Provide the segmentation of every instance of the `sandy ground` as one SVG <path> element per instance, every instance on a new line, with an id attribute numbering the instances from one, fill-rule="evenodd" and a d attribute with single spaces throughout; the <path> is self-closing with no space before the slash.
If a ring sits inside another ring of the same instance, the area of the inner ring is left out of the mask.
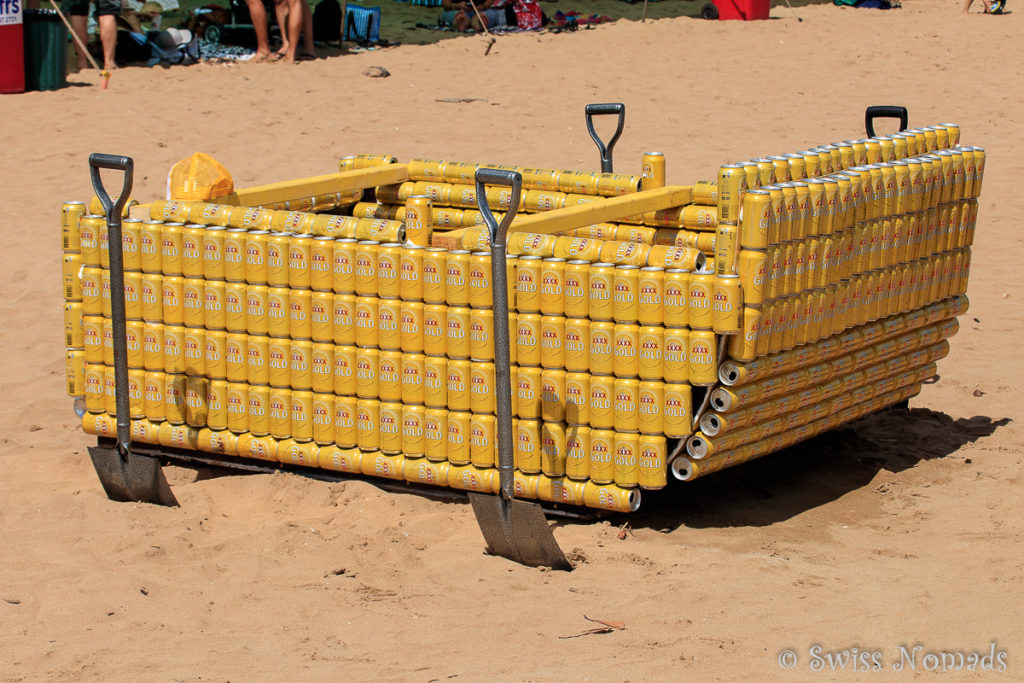
<path id="1" fill-rule="evenodd" d="M 960 15 L 958 1 L 908 1 L 892 12 L 815 7 L 773 10 L 773 20 L 747 24 L 676 19 L 644 24 L 622 22 L 577 34 L 503 37 L 485 57 L 486 38 L 467 38 L 289 66 L 278 64 L 118 71 L 104 93 L 82 74 L 64 91 L 0 97 L 1 148 L 0 355 L 0 677 L 4 679 L 199 680 L 369 679 L 438 680 L 816 679 L 811 649 L 875 651 L 884 674 L 892 674 L 906 645 L 921 676 L 927 652 L 1006 652 L 1004 679 L 1024 679 L 1021 447 L 1024 443 L 1019 258 L 1017 193 L 1024 170 L 1022 68 L 1024 12 L 998 17 Z M 642 152 L 658 148 L 668 156 L 670 183 L 709 177 L 720 163 L 861 135 L 865 105 L 905 103 L 915 124 L 959 121 L 966 143 L 986 146 L 989 156 L 969 292 L 973 303 L 934 384 L 913 401 L 911 414 L 878 415 L 787 452 L 674 490 L 630 517 L 559 524 L 554 535 L 583 562 L 570 574 L 527 569 L 486 554 L 468 505 L 382 491 L 367 481 L 325 483 L 287 474 L 261 475 L 169 468 L 180 510 L 110 502 L 102 495 L 64 389 L 57 219 L 60 200 L 88 198 L 87 153 L 98 151 L 132 155 L 138 171 L 135 197 L 157 198 L 171 163 L 201 149 L 222 160 L 242 186 L 332 171 L 338 156 L 362 152 L 593 169 L 599 161 L 583 126 L 582 105 L 594 101 L 624 101 L 628 127 L 616 150 L 619 170 L 637 170 Z M 625 630 L 565 639 L 594 626 L 583 617 L 623 622 Z M 824 674 L 843 680 L 874 679 L 862 658 L 858 670 Z M 780 669 L 778 656 L 788 647 L 797 655 L 795 668 Z M 370 64 L 388 68 L 387 80 L 361 76 Z M 484 98 L 460 105 L 444 98 Z"/>

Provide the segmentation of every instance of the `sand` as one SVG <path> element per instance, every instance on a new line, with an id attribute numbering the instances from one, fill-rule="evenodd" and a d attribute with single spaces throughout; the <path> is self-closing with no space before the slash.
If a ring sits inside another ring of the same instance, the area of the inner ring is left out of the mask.
<path id="1" fill-rule="evenodd" d="M 392 679 L 417 680 L 817 679 L 811 649 L 868 651 L 891 674 L 905 645 L 921 672 L 926 652 L 1006 652 L 1007 678 L 1024 678 L 1021 458 L 1023 409 L 1017 194 L 1024 169 L 1021 43 L 1024 14 L 963 17 L 957 1 L 904 0 L 903 10 L 885 12 L 824 7 L 774 8 L 772 21 L 711 23 L 688 19 L 613 24 L 575 34 L 501 37 L 486 57 L 487 38 L 465 38 L 307 63 L 120 70 L 103 92 L 90 74 L 76 75 L 67 90 L 0 97 L 3 247 L 0 251 L 0 379 L 0 676 L 4 680 Z M 969 291 L 972 304 L 934 383 L 913 400 L 911 413 L 874 416 L 781 454 L 673 490 L 629 517 L 557 524 L 555 538 L 580 564 L 571 574 L 528 569 L 486 554 L 469 505 L 383 491 L 367 480 L 327 483 L 297 476 L 167 468 L 180 509 L 108 502 L 92 470 L 82 434 L 64 392 L 57 216 L 62 199 L 88 199 L 87 153 L 131 154 L 137 167 L 136 198 L 160 197 L 171 163 L 202 150 L 224 162 L 241 186 L 331 172 L 339 155 L 368 152 L 554 167 L 597 168 L 598 158 L 583 124 L 585 102 L 625 101 L 628 126 L 616 150 L 617 169 L 636 172 L 643 151 L 664 151 L 672 184 L 711 176 L 720 163 L 861 135 L 866 105 L 906 104 L 913 124 L 960 122 L 965 143 L 986 146 L 989 154 Z M 596 626 L 584 617 L 621 622 L 625 629 L 565 639 Z M 798 655 L 794 669 L 779 668 L 779 654 L 788 647 Z M 362 77 L 370 65 L 385 66 L 391 78 Z"/>

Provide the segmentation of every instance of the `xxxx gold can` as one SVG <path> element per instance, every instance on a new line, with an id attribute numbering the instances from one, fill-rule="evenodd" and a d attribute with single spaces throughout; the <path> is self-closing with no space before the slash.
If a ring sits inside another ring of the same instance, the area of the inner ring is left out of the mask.
<path id="1" fill-rule="evenodd" d="M 140 229 L 140 267 L 143 272 L 153 274 L 162 273 L 161 252 L 161 230 L 163 224 L 159 221 L 144 221 Z M 99 266 L 99 228 L 101 224 L 102 218 L 85 216 L 79 221 L 79 226 L 83 264 L 87 266 L 92 265 Z"/>
<path id="2" fill-rule="evenodd" d="M 308 290 L 290 289 L 288 293 L 287 305 L 288 309 L 287 335 L 294 340 L 310 340 L 312 336 L 312 318 L 311 314 L 312 302 L 312 292 Z"/>
<path id="3" fill-rule="evenodd" d="M 590 446 L 588 463 L 589 477 L 592 482 L 600 484 L 610 484 L 614 479 L 615 467 L 614 463 L 615 443 L 615 432 L 607 429 L 592 429 L 590 433 Z"/>
<path id="4" fill-rule="evenodd" d="M 445 262 L 445 296 L 447 303 L 450 307 L 468 307 L 470 302 L 469 278 L 470 274 L 470 252 L 466 250 L 456 250 L 448 252 Z"/>
<path id="5" fill-rule="evenodd" d="M 643 380 L 662 380 L 665 362 L 664 358 L 665 328 L 658 326 L 640 326 L 638 334 L 638 344 L 637 348 L 638 362 L 638 376 Z"/>
<path id="6" fill-rule="evenodd" d="M 402 453 L 402 404 L 395 402 L 381 402 L 380 407 L 378 428 L 379 434 L 379 447 L 382 452 L 389 454 Z"/>
<path id="7" fill-rule="evenodd" d="M 495 417 L 491 415 L 473 414 L 470 420 L 470 461 L 475 467 L 484 468 L 492 467 L 496 464 L 495 431 Z"/>
<path id="8" fill-rule="evenodd" d="M 449 360 L 447 364 L 447 375 L 446 379 L 447 393 L 447 406 L 450 411 L 471 411 L 472 403 L 470 391 L 471 373 L 472 363 L 467 360 Z"/>
<path id="9" fill-rule="evenodd" d="M 446 265 L 448 252 L 440 248 L 429 248 L 424 251 L 423 259 L 422 282 L 423 282 L 422 291 L 423 301 L 428 304 L 446 304 Z"/>
<path id="10" fill-rule="evenodd" d="M 616 266 L 610 263 L 597 263 L 590 266 L 589 277 L 589 316 L 591 320 L 600 321 L 610 321 L 614 320 L 615 305 L 614 300 Z"/>
<path id="11" fill-rule="evenodd" d="M 322 292 L 314 291 L 310 298 L 310 306 L 309 311 L 311 339 L 316 342 L 328 343 L 333 341 L 335 332 L 334 327 L 334 304 L 336 295 L 331 292 Z"/>
<path id="12" fill-rule="evenodd" d="M 138 321 L 126 321 L 126 328 L 127 365 L 131 369 L 139 369 L 144 368 L 143 341 L 145 323 Z M 83 346 L 84 344 L 84 327 L 83 329 Z"/>
<path id="13" fill-rule="evenodd" d="M 561 477 L 565 475 L 566 463 L 566 432 L 563 424 L 554 422 L 543 422 L 541 428 L 541 460 L 540 467 L 543 474 L 549 477 Z"/>
<path id="14" fill-rule="evenodd" d="M 184 306 L 185 291 L 184 286 L 184 279 L 178 276 L 162 277 L 159 282 L 144 276 L 142 285 L 143 291 L 143 318 L 154 322 L 163 321 L 169 324 L 183 324 L 185 319 Z M 203 280 L 197 279 L 189 279 L 191 286 L 189 291 L 190 301 L 191 320 L 197 327 L 203 325 L 202 304 L 202 292 Z M 159 306 L 150 304 L 147 311 L 148 288 L 160 284 L 160 302 Z M 89 309 L 89 296 L 84 296 L 84 302 L 87 313 Z M 88 277 L 83 277 L 83 282 L 88 283 Z M 88 294 L 88 290 L 83 290 L 84 294 Z"/>
<path id="15" fill-rule="evenodd" d="M 67 201 L 62 204 L 61 211 L 61 239 L 63 252 L 78 252 L 80 249 L 80 235 L 78 227 L 80 218 L 86 213 L 85 205 L 79 201 Z"/>
<path id="16" fill-rule="evenodd" d="M 290 394 L 289 412 L 290 416 L 290 431 L 293 439 L 301 443 L 312 441 L 313 437 L 313 392 L 306 390 L 292 390 Z"/>
<path id="17" fill-rule="evenodd" d="M 166 325 L 164 329 L 163 344 L 163 368 L 165 373 L 172 374 L 183 374 L 185 370 L 184 345 L 185 327 Z M 113 349 L 111 348 L 110 358 L 104 361 L 110 360 L 109 365 L 113 366 Z M 105 327 L 105 337 L 107 331 Z"/>
<path id="18" fill-rule="evenodd" d="M 765 282 L 768 265 L 767 252 L 744 249 L 739 252 L 738 264 L 739 282 L 743 290 L 744 304 L 758 306 L 765 300 Z"/>
<path id="19" fill-rule="evenodd" d="M 331 260 L 331 290 L 339 294 L 353 294 L 356 290 L 356 278 L 355 274 L 357 257 L 357 243 L 355 239 L 349 238 L 334 239 Z"/>
<path id="20" fill-rule="evenodd" d="M 539 294 L 539 305 L 541 314 L 551 316 L 560 316 L 565 314 L 565 283 L 566 261 L 561 258 L 545 258 L 540 265 Z"/>
<path id="21" fill-rule="evenodd" d="M 520 366 L 541 366 L 541 326 L 542 316 L 534 313 L 520 313 L 516 319 L 516 357 Z"/>
<path id="22" fill-rule="evenodd" d="M 688 356 L 689 352 L 690 332 L 689 328 L 666 328 L 664 332 L 664 362 L 663 366 L 664 380 L 668 382 L 688 382 L 690 375 L 690 369 Z"/>
<path id="23" fill-rule="evenodd" d="M 356 340 L 361 347 L 376 347 L 379 341 L 378 336 L 377 322 L 379 317 L 379 306 L 380 300 L 375 297 L 361 295 L 356 297 L 355 316 Z"/>
<path id="24" fill-rule="evenodd" d="M 591 322 L 589 340 L 589 372 L 594 375 L 613 375 L 616 363 L 615 344 L 615 323 L 605 322 Z"/>
<path id="25" fill-rule="evenodd" d="M 564 370 L 556 369 L 544 369 L 541 374 L 540 382 L 541 400 L 541 418 L 546 422 L 562 422 L 565 418 L 565 408 L 566 374 Z"/>
<path id="26" fill-rule="evenodd" d="M 686 383 L 667 383 L 664 387 L 664 435 L 670 438 L 686 438 L 692 431 L 691 386 Z"/>
<path id="27" fill-rule="evenodd" d="M 591 375 L 589 390 L 589 423 L 592 428 L 599 429 L 610 429 L 614 427 L 614 407 L 615 377 Z"/>
<path id="28" fill-rule="evenodd" d="M 401 452 L 409 458 L 419 458 L 425 454 L 425 431 L 426 409 L 421 405 L 403 405 L 401 411 Z"/>
<path id="29" fill-rule="evenodd" d="M 271 338 L 264 336 L 246 336 L 246 381 L 252 385 L 268 385 L 270 372 L 269 364 L 271 352 L 270 347 Z"/>
<path id="30" fill-rule="evenodd" d="M 699 386 L 709 386 L 717 382 L 717 368 L 718 362 L 716 341 L 714 332 L 709 330 L 691 330 L 689 358 L 690 368 L 690 383 Z"/>
<path id="31" fill-rule="evenodd" d="M 333 392 L 340 396 L 353 396 L 357 394 L 355 368 L 357 348 L 349 345 L 335 346 L 333 366 L 334 382 Z"/>
<path id="32" fill-rule="evenodd" d="M 179 223 L 166 223 L 161 226 L 160 240 L 161 250 L 160 256 L 161 260 L 161 272 L 165 275 L 182 275 L 182 231 L 183 225 Z M 101 244 L 100 256 L 103 267 L 107 268 L 110 264 L 106 261 L 108 253 L 106 249 L 102 247 L 106 228 L 105 224 L 101 228 L 100 236 Z"/>
<path id="33" fill-rule="evenodd" d="M 226 283 L 206 281 L 203 290 L 203 320 L 206 328 L 217 330 L 226 328 L 226 309 L 224 300 L 226 295 Z"/>
<path id="34" fill-rule="evenodd" d="M 146 372 L 144 376 L 144 411 L 146 419 L 152 422 L 161 422 L 165 420 L 165 404 L 164 400 L 165 376 L 163 372 Z M 90 394 L 90 365 L 85 366 L 86 397 L 88 405 Z M 226 402 L 226 384 L 224 394 Z M 96 412 L 89 408 L 90 412 Z M 208 416 L 208 422 L 212 419 Z"/>
<path id="35" fill-rule="evenodd" d="M 223 312 L 224 320 L 223 329 L 232 332 L 247 332 L 247 302 L 248 286 L 244 283 L 225 283 L 223 290 Z M 208 295 L 204 289 L 204 298 Z"/>
<path id="36" fill-rule="evenodd" d="M 449 358 L 458 359 L 468 359 L 470 355 L 470 337 L 469 333 L 470 323 L 470 309 L 466 307 L 459 307 L 449 306 L 447 310 L 446 335 L 446 353 Z"/>
<path id="37" fill-rule="evenodd" d="M 519 368 L 515 375 L 513 386 L 515 411 L 517 417 L 525 419 L 535 419 L 540 418 L 542 397 L 541 380 L 543 370 L 539 368 Z"/>
<path id="38" fill-rule="evenodd" d="M 400 296 L 404 301 L 419 302 L 423 301 L 423 278 L 424 248 L 418 245 L 406 243 L 402 248 L 399 259 L 400 281 Z"/>
<path id="39" fill-rule="evenodd" d="M 565 264 L 564 287 L 564 311 L 566 316 L 570 318 L 587 318 L 589 313 L 590 263 L 583 260 L 572 260 Z"/>
<path id="40" fill-rule="evenodd" d="M 565 399 L 565 421 L 571 425 L 584 425 L 589 424 L 590 375 L 586 373 L 575 373 L 571 372 L 566 374 L 564 395 Z"/>
<path id="41" fill-rule="evenodd" d="M 81 303 L 72 302 L 65 304 L 64 310 L 64 323 L 66 347 L 71 348 L 83 348 L 84 344 L 83 329 L 82 325 L 83 319 L 83 308 Z"/>
<path id="42" fill-rule="evenodd" d="M 122 261 L 124 271 L 130 271 L 137 272 L 141 270 L 141 257 L 140 250 L 142 220 L 131 218 L 126 218 L 122 223 Z"/>
<path id="43" fill-rule="evenodd" d="M 434 409 L 428 408 L 424 414 L 424 455 L 428 460 L 438 462 L 447 460 L 447 419 L 448 411 L 443 409 Z"/>
<path id="44" fill-rule="evenodd" d="M 715 273 L 720 274 L 732 274 L 736 269 L 737 253 L 739 249 L 739 230 L 735 224 L 721 222 L 717 227 L 715 239 Z"/>
<path id="45" fill-rule="evenodd" d="M 566 319 L 562 316 L 542 315 L 540 323 L 539 335 L 540 343 L 540 364 L 546 368 L 565 368 L 565 353 L 564 340 Z"/>
<path id="46" fill-rule="evenodd" d="M 204 335 L 205 345 L 204 363 L 206 377 L 213 379 L 227 379 L 227 333 L 220 331 L 206 331 Z"/>
<path id="47" fill-rule="evenodd" d="M 85 364 L 84 351 L 72 349 L 66 350 L 66 377 L 67 395 L 75 397 L 85 397 Z M 143 372 L 134 370 L 130 372 Z"/>
<path id="48" fill-rule="evenodd" d="M 386 243 L 378 246 L 377 253 L 376 273 L 377 281 L 377 295 L 383 299 L 399 299 L 401 291 L 401 280 L 400 275 L 402 247 L 397 243 Z"/>
<path id="49" fill-rule="evenodd" d="M 256 436 L 268 436 L 270 432 L 270 388 L 266 386 L 253 386 L 249 385 L 247 393 L 247 431 Z"/>
<path id="50" fill-rule="evenodd" d="M 718 275 L 714 280 L 713 297 L 713 313 L 712 320 L 715 333 L 720 334 L 737 334 L 740 330 L 740 316 L 742 305 L 740 290 L 740 275 Z"/>
<path id="51" fill-rule="evenodd" d="M 397 402 L 401 400 L 402 392 L 402 353 L 398 351 L 382 351 L 379 355 L 378 376 L 378 396 L 382 401 Z"/>
<path id="52" fill-rule="evenodd" d="M 357 243 L 355 254 L 355 268 L 354 283 L 356 294 L 365 297 L 377 297 L 378 289 L 377 267 L 378 257 L 378 243 L 371 241 L 365 240 Z"/>
<path id="53" fill-rule="evenodd" d="M 81 279 L 81 273 L 83 270 L 81 254 L 65 253 L 62 259 L 62 278 L 64 297 L 66 301 L 81 301 L 83 298 L 83 291 Z M 100 293 L 96 291 L 97 296 Z"/>
<path id="54" fill-rule="evenodd" d="M 637 403 L 638 411 L 638 429 L 643 434 L 662 434 L 664 430 L 664 394 L 665 384 L 659 381 L 644 381 L 639 383 Z"/>
<path id="55" fill-rule="evenodd" d="M 634 379 L 625 379 L 617 378 L 613 385 L 613 425 L 616 433 L 625 432 L 634 433 L 639 431 L 639 381 Z"/>
<path id="56" fill-rule="evenodd" d="M 521 313 L 538 313 L 541 309 L 541 299 L 540 292 L 542 257 L 534 255 L 525 255 L 517 259 L 516 272 L 516 308 Z"/>
<path id="57" fill-rule="evenodd" d="M 616 323 L 637 323 L 639 315 L 639 298 L 638 294 L 640 271 L 636 265 L 621 265 L 615 267 L 612 282 L 613 297 L 612 302 L 612 316 Z"/>
<path id="58" fill-rule="evenodd" d="M 771 225 L 774 217 L 772 195 L 770 191 L 759 189 L 747 192 L 743 195 L 742 210 L 739 223 L 739 246 L 743 249 L 766 249 L 769 245 L 769 240 Z"/>
<path id="59" fill-rule="evenodd" d="M 423 247 L 429 245 L 433 222 L 433 203 L 431 197 L 427 195 L 411 195 L 405 199 L 405 210 L 404 223 L 406 238 L 409 243 Z"/>
<path id="60" fill-rule="evenodd" d="M 78 222 L 79 249 L 81 253 L 83 266 L 100 267 L 101 263 L 100 246 L 100 232 L 106 228 L 106 222 L 104 216 L 94 215 L 83 215 Z M 159 249 L 160 223 L 156 222 L 149 230 L 147 234 L 150 240 L 150 248 L 152 252 L 147 266 L 152 270 L 146 272 L 160 272 Z"/>
<path id="61" fill-rule="evenodd" d="M 470 310 L 469 321 L 469 357 L 475 360 L 488 361 L 493 361 L 494 353 L 493 312 L 488 309 L 479 309 L 475 308 Z"/>
<path id="62" fill-rule="evenodd" d="M 616 485 L 623 487 L 636 487 L 639 482 L 639 444 L 640 438 L 638 434 L 616 432 L 614 442 L 613 480 Z"/>
<path id="63" fill-rule="evenodd" d="M 163 353 L 164 325 L 157 323 L 145 323 L 143 331 L 143 366 L 148 371 L 163 371 Z M 102 338 L 102 319 L 93 319 L 86 315 L 83 319 L 83 334 L 85 345 L 86 363 L 101 363 L 103 359 Z"/>
<path id="64" fill-rule="evenodd" d="M 228 382 L 226 393 L 227 419 L 227 428 L 236 434 L 248 431 L 248 401 L 249 385 L 239 382 Z"/>
<path id="65" fill-rule="evenodd" d="M 423 311 L 423 352 L 429 356 L 445 356 L 447 348 L 447 307 L 443 305 L 425 305 Z"/>
<path id="66" fill-rule="evenodd" d="M 713 325 L 713 310 L 712 303 L 713 299 L 714 275 L 711 271 L 700 271 L 690 274 L 688 290 L 687 290 L 689 325 L 693 329 L 711 329 Z"/>
<path id="67" fill-rule="evenodd" d="M 572 479 L 581 481 L 589 478 L 590 468 L 590 439 L 591 432 L 590 428 L 582 425 L 573 425 L 565 430 L 565 475 Z"/>
<path id="68" fill-rule="evenodd" d="M 668 327 L 687 327 L 689 323 L 689 300 L 688 296 L 690 275 L 689 271 L 682 269 L 670 269 L 665 272 L 663 302 L 663 322 Z"/>
<path id="69" fill-rule="evenodd" d="M 659 188 L 664 187 L 666 182 L 666 167 L 664 154 L 660 152 L 648 152 L 643 155 L 642 162 L 641 187 L 644 190 Z"/>
<path id="70" fill-rule="evenodd" d="M 350 396 L 334 396 L 333 426 L 334 430 L 333 439 L 334 443 L 344 448 L 355 447 L 358 443 L 357 414 L 357 398 Z"/>
<path id="71" fill-rule="evenodd" d="M 245 266 L 246 253 L 247 231 L 240 228 L 232 228 L 225 231 L 223 237 L 223 247 L 222 258 L 224 273 L 224 279 L 231 282 L 245 282 L 246 264 Z M 190 229 L 187 225 L 185 230 Z"/>
<path id="72" fill-rule="evenodd" d="M 356 384 L 356 395 L 360 398 L 364 399 L 377 398 L 379 395 L 378 378 L 380 351 L 374 348 L 361 348 L 357 349 L 355 360 Z"/>
<path id="73" fill-rule="evenodd" d="M 402 351 L 408 353 L 423 353 L 424 347 L 423 325 L 424 321 L 424 303 L 417 301 L 403 301 L 400 306 L 399 321 L 399 343 Z"/>
<path id="74" fill-rule="evenodd" d="M 470 439 L 472 415 L 468 412 L 456 411 L 449 411 L 447 417 L 447 458 L 450 463 L 458 465 L 470 464 Z"/>
<path id="75" fill-rule="evenodd" d="M 271 305 L 270 289 L 264 285 L 247 285 L 245 291 L 245 330 L 250 334 L 268 334 L 273 320 L 276 336 L 287 336 L 286 325 L 286 300 L 283 293 L 287 291 L 276 287 L 272 310 Z"/>
<path id="76" fill-rule="evenodd" d="M 313 343 L 311 354 L 311 387 L 314 393 L 333 393 L 335 383 L 334 376 L 335 365 L 334 361 L 335 345 L 322 343 Z"/>
<path id="77" fill-rule="evenodd" d="M 570 372 L 587 372 L 589 368 L 590 355 L 588 346 L 591 322 L 585 318 L 569 318 L 564 320 L 564 368 Z"/>
<path id="78" fill-rule="evenodd" d="M 638 485 L 644 490 L 657 490 L 665 487 L 667 483 L 667 444 L 664 436 L 646 435 L 640 437 L 639 447 L 638 470 Z"/>
<path id="79" fill-rule="evenodd" d="M 719 171 L 717 186 L 718 194 L 717 203 L 719 220 L 735 222 L 739 219 L 739 212 L 741 205 L 741 194 L 749 189 L 745 168 L 738 164 L 729 164 L 721 167 Z"/>
<path id="80" fill-rule="evenodd" d="M 468 283 L 468 305 L 473 308 L 490 309 L 492 304 L 491 279 L 491 261 L 489 252 L 478 251 L 471 253 L 467 275 Z"/>
<path id="81" fill-rule="evenodd" d="M 216 431 L 226 430 L 228 416 L 227 405 L 228 383 L 222 380 L 205 380 L 205 390 L 206 420 L 205 425 Z"/>
<path id="82" fill-rule="evenodd" d="M 425 384 L 424 386 L 426 357 L 419 353 L 402 353 L 400 361 L 401 383 L 401 402 L 405 404 L 423 404 L 425 400 Z"/>
<path id="83" fill-rule="evenodd" d="M 312 343 L 308 341 L 292 340 L 290 344 L 289 355 L 289 384 L 293 390 L 309 391 L 312 387 Z"/>
<path id="84" fill-rule="evenodd" d="M 518 422 L 516 433 L 515 462 L 517 469 L 528 474 L 535 474 L 541 472 L 542 457 L 541 434 L 541 422 L 537 420 L 527 420 L 523 419 Z"/>
<path id="85" fill-rule="evenodd" d="M 378 305 L 377 329 L 378 333 L 378 347 L 384 350 L 401 350 L 401 343 L 400 322 L 401 318 L 402 302 L 398 299 L 380 299 Z"/>
<path id="86" fill-rule="evenodd" d="M 640 326 L 633 324 L 615 324 L 613 335 L 614 354 L 613 359 L 613 374 L 620 378 L 634 378 L 638 376 L 639 370 L 639 338 Z"/>

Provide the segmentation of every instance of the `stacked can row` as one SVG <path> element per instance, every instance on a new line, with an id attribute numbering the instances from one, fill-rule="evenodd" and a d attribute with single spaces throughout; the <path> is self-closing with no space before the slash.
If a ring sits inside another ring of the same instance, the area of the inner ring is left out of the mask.
<path id="1" fill-rule="evenodd" d="M 461 490 L 498 493 L 499 479 L 495 468 L 479 468 L 472 465 L 455 465 L 448 462 L 353 448 L 255 436 L 248 433 L 237 435 L 230 432 L 139 419 L 131 421 L 131 437 L 134 442 L 198 451 L 211 454 L 244 457 L 341 472 L 400 480 L 416 484 L 444 486 Z M 635 511 L 640 505 L 640 491 L 636 488 L 625 489 L 612 484 L 602 485 L 591 482 L 515 471 L 515 492 L 517 497 L 623 512 Z M 104 413 L 87 413 L 82 420 L 85 433 L 111 438 L 116 434 L 115 417 Z"/>

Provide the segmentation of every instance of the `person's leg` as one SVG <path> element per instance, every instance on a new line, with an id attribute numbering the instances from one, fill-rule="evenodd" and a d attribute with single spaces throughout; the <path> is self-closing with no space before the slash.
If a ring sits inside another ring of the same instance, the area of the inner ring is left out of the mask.
<path id="1" fill-rule="evenodd" d="M 285 55 L 285 59 L 290 63 L 296 63 L 296 54 L 300 43 L 303 23 L 303 17 L 302 6 L 306 0 L 287 0 L 288 4 L 288 18 L 287 22 L 288 48 Z"/>
<path id="2" fill-rule="evenodd" d="M 470 24 L 470 18 L 465 11 L 460 11 L 454 15 L 452 23 L 454 29 L 459 32 L 465 32 Z"/>
<path id="3" fill-rule="evenodd" d="M 289 4 L 288 0 L 275 0 L 275 16 L 277 21 L 282 43 L 281 47 L 275 53 L 278 57 L 282 57 L 286 55 L 289 49 L 290 43 L 290 38 L 288 26 L 289 8 Z"/>
<path id="4" fill-rule="evenodd" d="M 87 45 L 88 41 L 87 27 L 88 25 L 88 16 L 72 15 L 69 19 L 75 34 L 81 41 L 81 46 L 77 41 L 73 41 L 77 56 L 77 65 L 79 70 L 86 69 L 90 65 L 85 51 L 82 46 Z"/>
<path id="5" fill-rule="evenodd" d="M 302 0 L 301 4 L 303 12 L 303 46 L 304 44 L 303 54 L 316 58 L 316 52 L 314 40 L 312 12 L 309 5 L 308 0 Z"/>
<path id="6" fill-rule="evenodd" d="M 246 0 L 247 7 L 248 6 L 257 40 L 256 60 L 262 60 L 270 56 L 269 45 L 269 41 L 266 10 L 262 0 Z"/>
<path id="7" fill-rule="evenodd" d="M 963 8 L 963 12 L 966 13 L 968 12 L 973 2 L 973 0 L 964 0 Z"/>
<path id="8" fill-rule="evenodd" d="M 115 60 L 115 55 L 117 35 L 116 19 L 114 15 L 99 15 L 98 20 L 104 59 L 104 70 L 108 71 L 113 70 L 118 68 Z"/>

